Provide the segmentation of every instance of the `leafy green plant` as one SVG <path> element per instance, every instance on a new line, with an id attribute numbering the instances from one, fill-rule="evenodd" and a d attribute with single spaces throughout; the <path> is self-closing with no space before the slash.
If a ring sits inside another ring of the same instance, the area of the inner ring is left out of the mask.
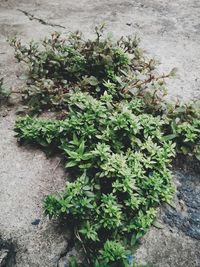
<path id="1" fill-rule="evenodd" d="M 65 167 L 77 178 L 74 182 L 69 182 L 64 192 L 58 196 L 51 195 L 46 198 L 44 206 L 46 214 L 50 216 L 57 216 L 68 217 L 74 221 L 76 237 L 84 245 L 90 264 L 94 264 L 99 258 L 94 256 L 94 252 L 97 256 L 107 240 L 121 242 L 126 239 L 126 249 L 131 247 L 147 230 L 154 220 L 158 204 L 164 201 L 169 202 L 173 191 L 170 168 L 171 161 L 175 155 L 175 145 L 170 141 L 166 141 L 162 129 L 165 121 L 159 117 L 154 117 L 149 114 L 141 114 L 135 115 L 132 109 L 132 102 L 127 101 L 120 105 L 116 106 L 111 103 L 108 107 L 105 98 L 98 100 L 86 93 L 77 92 L 72 94 L 68 101 L 69 110 L 68 117 L 64 120 L 42 120 L 28 117 L 20 118 L 16 123 L 16 130 L 21 140 L 26 142 L 37 143 L 45 148 L 53 149 L 57 148 L 61 151 L 66 159 Z"/>
<path id="2" fill-rule="evenodd" d="M 109 38 L 103 39 L 102 34 L 102 28 L 96 30 L 96 39 L 85 41 L 79 33 L 75 33 L 65 40 L 58 34 L 54 34 L 51 39 L 46 39 L 42 44 L 42 49 L 35 43 L 25 46 L 15 39 L 12 43 L 16 50 L 16 58 L 27 63 L 30 69 L 28 74 L 30 86 L 25 89 L 24 95 L 33 111 L 40 111 L 47 108 L 66 110 L 67 114 L 62 120 L 56 119 L 46 120 L 28 116 L 17 119 L 15 129 L 19 141 L 38 145 L 49 153 L 60 151 L 65 159 L 65 167 L 69 173 L 71 178 L 63 192 L 57 195 L 48 195 L 44 201 L 44 212 L 50 217 L 60 217 L 74 225 L 74 238 L 79 245 L 84 255 L 83 266 L 92 267 L 122 267 L 135 266 L 128 259 L 138 241 L 146 232 L 155 220 L 157 207 L 164 202 L 170 203 L 174 189 L 172 181 L 171 164 L 178 153 L 183 153 L 200 157 L 200 121 L 197 103 L 187 104 L 168 104 L 164 98 L 166 93 L 165 78 L 175 75 L 173 70 L 167 75 L 156 76 L 154 68 L 154 60 L 148 60 L 143 56 L 138 44 L 137 38 L 122 38 L 116 42 Z M 78 266 L 77 262 L 72 259 L 71 266 Z"/>
<path id="3" fill-rule="evenodd" d="M 66 37 L 55 32 L 50 39 L 45 39 L 40 43 L 31 42 L 27 45 L 23 45 L 19 39 L 13 38 L 10 42 L 11 46 L 15 49 L 15 57 L 19 62 L 23 62 L 28 66 L 27 81 L 28 86 L 23 90 L 23 98 L 26 104 L 30 105 L 30 110 L 34 112 L 40 112 L 45 109 L 52 109 L 54 110 L 67 109 L 67 102 L 68 94 L 78 88 L 88 92 L 96 97 L 102 96 L 105 91 L 116 100 L 130 97 L 133 94 L 139 94 L 143 95 L 143 90 L 147 87 L 152 87 L 156 88 L 152 98 L 146 99 L 149 105 L 155 105 L 161 99 L 161 95 L 165 93 L 164 82 L 164 78 L 174 75 L 173 71 L 166 75 L 156 76 L 154 70 L 156 64 L 155 60 L 145 58 L 139 46 L 139 38 L 129 36 L 126 38 L 122 37 L 118 41 L 114 42 L 111 38 L 104 38 L 103 33 L 104 25 L 95 29 L 96 38 L 93 40 L 85 40 L 82 34 L 78 31 Z"/>

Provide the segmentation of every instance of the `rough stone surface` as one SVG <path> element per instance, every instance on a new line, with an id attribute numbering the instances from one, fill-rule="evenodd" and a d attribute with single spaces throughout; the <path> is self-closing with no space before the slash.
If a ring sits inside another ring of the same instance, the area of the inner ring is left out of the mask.
<path id="1" fill-rule="evenodd" d="M 196 174 L 192 175 L 188 173 L 177 172 L 176 174 L 177 178 L 180 183 L 178 187 L 177 197 L 179 202 L 180 203 L 176 205 L 176 209 L 173 208 L 167 209 L 163 217 L 164 222 L 168 224 L 172 227 L 175 227 L 179 229 L 187 235 L 200 241 L 200 175 Z"/>
<path id="2" fill-rule="evenodd" d="M 94 26 L 105 21 L 108 26 L 107 32 L 112 32 L 116 36 L 137 33 L 141 38 L 141 44 L 150 56 L 154 56 L 161 61 L 160 72 L 169 70 L 174 67 L 178 68 L 179 76 L 168 83 L 170 96 L 187 100 L 193 97 L 199 97 L 200 91 L 200 48 L 200 23 L 199 19 L 200 9 L 200 2 L 196 0 L 111 0 L 72 0 L 0 0 L 0 72 L 5 78 L 6 83 L 13 86 L 14 91 L 23 84 L 16 78 L 23 72 L 15 62 L 13 58 L 13 51 L 5 40 L 16 34 L 24 41 L 42 38 L 54 31 L 66 32 L 80 29 L 88 36 L 92 36 Z M 67 248 L 66 235 L 54 222 L 50 222 L 43 217 L 41 200 L 50 192 L 55 192 L 63 187 L 66 180 L 66 176 L 61 167 L 56 168 L 59 158 L 47 159 L 41 151 L 18 146 L 14 137 L 13 127 L 16 116 L 13 108 L 11 111 L 3 110 L 2 114 L 6 117 L 0 117 L 0 234 L 6 239 L 12 239 L 16 244 L 16 267 L 54 267 Z M 195 205 L 199 203 L 199 186 L 192 192 L 189 186 L 194 186 L 194 182 L 188 182 L 185 189 L 180 190 L 180 202 L 187 211 L 183 212 L 168 210 L 164 213 L 166 217 L 165 229 L 159 230 L 152 228 L 145 238 L 137 254 L 137 258 L 142 262 L 152 262 L 153 266 L 166 267 L 181 267 L 200 266 L 200 247 L 198 237 L 198 231 L 199 210 L 193 206 L 191 194 L 195 193 Z M 183 215 L 193 226 L 193 234 L 188 234 L 187 224 L 183 226 L 178 226 L 182 220 Z M 37 219 L 41 220 L 37 226 L 30 223 Z M 18 95 L 12 100 L 16 102 Z M 41 20 L 47 24 L 41 24 Z M 171 216 L 167 212 L 172 212 Z"/>
<path id="3" fill-rule="evenodd" d="M 181 163 L 182 167 L 180 168 L 176 166 L 175 179 L 177 190 L 173 200 L 173 207 L 169 206 L 163 207 L 158 217 L 158 221 L 162 223 L 163 229 L 159 230 L 155 228 L 151 228 L 147 235 L 142 240 L 142 244 L 138 250 L 137 249 L 136 257 L 138 261 L 144 264 L 151 264 L 156 267 L 187 266 L 196 267 L 200 266 L 200 216 L 199 212 L 200 180 L 200 166 L 193 162 L 194 166 L 190 166 L 190 162 L 184 159 L 185 164 Z"/>

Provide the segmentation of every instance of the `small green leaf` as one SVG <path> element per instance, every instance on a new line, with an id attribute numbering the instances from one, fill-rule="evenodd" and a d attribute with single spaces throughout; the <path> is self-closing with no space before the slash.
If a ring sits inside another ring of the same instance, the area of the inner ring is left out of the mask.
<path id="1" fill-rule="evenodd" d="M 85 191 L 85 195 L 88 197 L 93 198 L 95 197 L 95 194 L 90 191 Z"/>
<path id="2" fill-rule="evenodd" d="M 90 85 L 95 86 L 97 86 L 99 83 L 98 79 L 96 77 L 92 76 L 90 76 L 88 80 Z"/>
<path id="3" fill-rule="evenodd" d="M 77 166 L 78 163 L 75 161 L 70 161 L 66 163 L 65 166 L 66 168 L 70 168 L 76 166 Z"/>
<path id="4" fill-rule="evenodd" d="M 171 201 L 172 202 L 167 202 L 168 205 L 175 209 L 177 208 L 175 203 Z"/>
<path id="5" fill-rule="evenodd" d="M 19 79 L 22 80 L 28 80 L 29 79 L 29 75 L 27 74 L 23 74 L 19 76 Z"/>
<path id="6" fill-rule="evenodd" d="M 163 229 L 164 228 L 163 224 L 159 223 L 158 221 L 154 221 L 153 223 L 154 224 L 152 225 L 158 229 Z"/>
<path id="7" fill-rule="evenodd" d="M 173 77 L 175 77 L 177 75 L 178 69 L 177 68 L 173 68 L 170 72 L 170 74 L 169 75 Z"/>
<path id="8" fill-rule="evenodd" d="M 200 154 L 194 156 L 200 161 Z"/>
<path id="9" fill-rule="evenodd" d="M 171 140 L 176 138 L 178 136 L 175 134 L 168 134 L 170 135 L 166 135 L 162 138 L 166 141 Z"/>

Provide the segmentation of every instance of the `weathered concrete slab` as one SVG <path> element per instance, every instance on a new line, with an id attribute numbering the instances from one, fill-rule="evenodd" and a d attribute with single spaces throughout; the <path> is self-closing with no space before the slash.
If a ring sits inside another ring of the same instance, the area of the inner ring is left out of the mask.
<path id="1" fill-rule="evenodd" d="M 160 71 L 167 71 L 176 66 L 179 70 L 179 76 L 174 80 L 169 82 L 169 88 L 170 96 L 177 96 L 185 100 L 200 95 L 200 18 L 200 2 L 196 0 L 118 0 L 72 0 L 0 0 L 0 71 L 8 84 L 13 85 L 17 88 L 22 84 L 15 77 L 20 74 L 20 70 L 13 58 L 13 52 L 6 41 L 8 37 L 16 34 L 26 41 L 32 39 L 39 39 L 56 30 L 63 32 L 73 31 L 78 29 L 83 31 L 88 36 L 92 36 L 94 26 L 105 21 L 108 26 L 107 32 L 113 32 L 115 36 L 130 34 L 137 34 L 141 37 L 142 45 L 150 56 L 154 56 L 161 61 Z M 6 118 L 0 117 L 0 233 L 6 239 L 12 239 L 17 242 L 16 267 L 23 267 L 47 267 L 56 266 L 59 256 L 66 250 L 67 244 L 63 235 L 53 229 L 57 226 L 46 221 L 42 215 L 41 202 L 44 196 L 61 188 L 65 182 L 66 176 L 61 168 L 54 169 L 59 159 L 46 159 L 45 155 L 39 151 L 17 146 L 13 131 L 14 123 L 16 116 L 12 110 Z M 145 238 L 143 244 L 137 254 L 138 259 L 144 262 L 151 262 L 158 267 L 172 266 L 195 267 L 200 266 L 199 246 L 199 240 L 187 236 L 185 232 L 175 226 L 168 227 L 167 223 L 164 230 L 152 229 Z M 30 223 L 36 219 L 41 219 L 39 225 L 35 226 Z"/>

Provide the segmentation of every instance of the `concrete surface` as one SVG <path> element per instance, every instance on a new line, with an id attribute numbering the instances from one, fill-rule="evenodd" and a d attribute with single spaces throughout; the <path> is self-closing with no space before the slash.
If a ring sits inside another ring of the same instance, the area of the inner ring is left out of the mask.
<path id="1" fill-rule="evenodd" d="M 200 165 L 192 161 L 190 162 L 187 158 L 179 162 L 174 171 L 174 178 L 177 191 L 173 199 L 174 207 L 166 205 L 162 208 L 158 214 L 158 220 L 163 228 L 159 229 L 152 227 L 147 234 L 142 239 L 142 244 L 136 252 L 136 257 L 139 262 L 145 264 L 150 264 L 154 267 L 171 267 L 175 266 L 186 267 L 200 267 Z"/>
<path id="2" fill-rule="evenodd" d="M 62 32 L 74 31 L 78 29 L 83 31 L 86 36 L 92 36 L 94 26 L 103 22 L 107 22 L 107 32 L 112 32 L 116 37 L 129 34 L 138 34 L 141 38 L 141 44 L 149 56 L 154 56 L 162 62 L 159 68 L 160 72 L 169 70 L 174 67 L 178 68 L 179 76 L 168 84 L 170 96 L 187 100 L 200 95 L 200 16 L 200 0 L 195 0 L 79 0 L 0 0 L 0 73 L 4 76 L 7 83 L 17 89 L 22 85 L 16 78 L 22 72 L 13 59 L 13 51 L 5 40 L 16 34 L 25 41 L 32 39 L 40 39 L 56 30 Z M 59 159 L 46 159 L 45 155 L 40 151 L 22 147 L 18 147 L 14 135 L 13 129 L 16 116 L 12 109 L 6 117 L 0 117 L 0 234 L 2 238 L 12 240 L 16 245 L 16 267 L 56 267 L 59 258 L 67 248 L 67 241 L 54 223 L 50 223 L 42 216 L 41 201 L 46 194 L 59 190 L 65 182 L 66 177 L 61 167 L 54 169 Z M 165 230 L 152 229 L 146 236 L 142 245 L 137 254 L 137 258 L 143 262 L 152 262 L 153 266 L 166 267 L 196 267 L 200 266 L 200 246 L 198 240 L 187 236 L 180 229 L 176 228 L 172 231 L 170 227 L 166 224 Z M 41 220 L 38 226 L 34 226 L 30 223 L 37 218 Z M 29 12 L 28 16 L 22 11 Z"/>

